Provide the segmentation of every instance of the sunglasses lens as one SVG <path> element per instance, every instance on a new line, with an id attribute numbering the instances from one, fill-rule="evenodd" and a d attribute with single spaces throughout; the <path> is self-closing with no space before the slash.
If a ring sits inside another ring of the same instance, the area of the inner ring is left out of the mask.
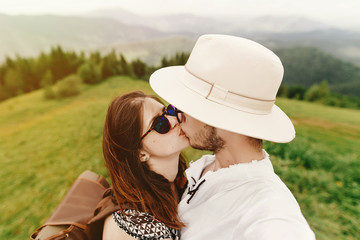
<path id="1" fill-rule="evenodd" d="M 176 108 L 172 105 L 168 105 L 166 109 L 167 114 L 172 116 L 176 116 Z"/>
<path id="2" fill-rule="evenodd" d="M 183 118 L 183 114 L 182 111 L 179 110 L 174 106 L 170 104 L 170 105 L 167 106 L 166 110 L 166 114 L 170 115 L 171 116 L 176 116 L 179 123 L 182 123 Z"/>
<path id="3" fill-rule="evenodd" d="M 167 133 L 170 129 L 170 123 L 166 117 L 164 116 L 160 116 L 156 118 L 153 123 L 153 129 L 158 132 L 158 133 L 163 134 Z"/>

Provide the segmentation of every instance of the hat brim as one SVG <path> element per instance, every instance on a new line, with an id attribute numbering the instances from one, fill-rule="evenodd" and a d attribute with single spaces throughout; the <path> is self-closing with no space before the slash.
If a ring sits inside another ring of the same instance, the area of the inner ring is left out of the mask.
<path id="1" fill-rule="evenodd" d="M 274 103 L 270 114 L 255 114 L 242 111 L 214 102 L 202 96 L 189 88 L 182 83 L 182 79 L 186 78 L 195 81 L 199 81 L 196 77 L 188 73 L 184 66 L 173 66 L 160 69 L 154 72 L 151 76 L 149 81 L 152 88 L 157 94 L 165 100 L 192 117 L 211 126 L 229 131 L 256 138 L 281 143 L 290 142 L 295 136 L 295 130 L 293 124 L 286 114 L 278 107 Z"/>

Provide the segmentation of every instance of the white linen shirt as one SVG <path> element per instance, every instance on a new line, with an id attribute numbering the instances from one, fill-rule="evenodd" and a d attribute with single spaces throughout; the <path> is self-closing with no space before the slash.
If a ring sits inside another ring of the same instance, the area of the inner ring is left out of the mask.
<path id="1" fill-rule="evenodd" d="M 220 169 L 214 172 L 210 171 L 200 178 L 203 169 L 215 160 L 215 155 L 205 155 L 195 162 L 191 163 L 186 172 L 189 184 L 178 207 L 180 219 L 187 225 L 181 231 L 181 240 L 205 240 L 216 239 L 227 240 L 231 239 L 248 240 L 314 240 L 315 236 L 305 219 L 295 198 L 287 187 L 275 173 L 267 153 L 263 150 L 265 158 L 259 161 L 254 160 L 249 163 L 243 163 Z"/>

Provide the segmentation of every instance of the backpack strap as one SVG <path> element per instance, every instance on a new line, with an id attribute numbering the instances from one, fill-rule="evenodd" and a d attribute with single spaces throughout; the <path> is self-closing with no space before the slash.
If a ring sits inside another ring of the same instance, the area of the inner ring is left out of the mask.
<path id="1" fill-rule="evenodd" d="M 107 216 L 116 211 L 120 209 L 116 202 L 116 200 L 114 199 L 112 187 L 111 187 L 107 189 L 106 189 L 103 195 L 103 199 L 99 202 L 96 208 L 95 207 L 94 216 L 89 220 L 88 224 L 90 224 L 107 217 Z"/>
<path id="2" fill-rule="evenodd" d="M 88 234 L 86 235 L 90 236 L 89 240 L 97 240 L 102 239 L 103 228 L 104 222 L 105 219 L 114 212 L 120 209 L 113 195 L 113 191 L 111 187 L 107 189 L 106 189 L 103 195 L 103 199 L 99 202 L 95 209 L 93 216 L 89 221 L 88 224 Z"/>

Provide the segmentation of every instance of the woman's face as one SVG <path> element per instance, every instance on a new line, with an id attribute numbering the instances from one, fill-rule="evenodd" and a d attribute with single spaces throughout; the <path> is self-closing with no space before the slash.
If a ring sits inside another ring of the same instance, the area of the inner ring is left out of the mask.
<path id="1" fill-rule="evenodd" d="M 167 115 L 164 116 L 169 120 L 171 126 L 169 132 L 161 134 L 153 130 L 142 139 L 142 145 L 144 150 L 153 158 L 164 158 L 173 156 L 177 155 L 184 149 L 189 146 L 189 141 L 182 130 L 178 122 L 176 117 Z M 153 121 L 154 117 L 162 115 L 164 111 L 164 105 L 155 100 L 151 98 L 145 98 L 143 105 L 143 113 L 142 132 L 142 136 L 151 128 Z"/>

